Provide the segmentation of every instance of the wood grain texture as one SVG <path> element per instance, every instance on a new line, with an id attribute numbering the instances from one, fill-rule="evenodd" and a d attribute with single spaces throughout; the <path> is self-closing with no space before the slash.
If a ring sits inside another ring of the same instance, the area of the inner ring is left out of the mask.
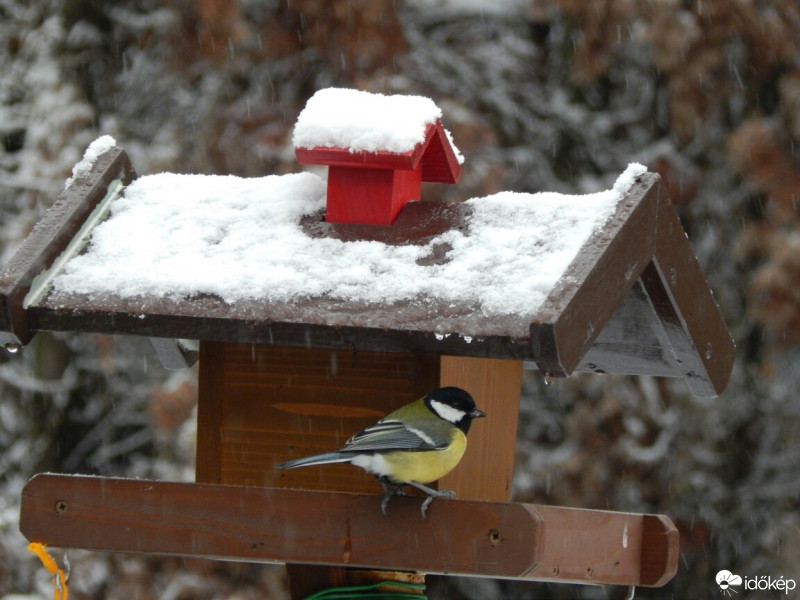
<path id="1" fill-rule="evenodd" d="M 224 344 L 202 342 L 200 346 L 200 357 L 198 375 L 198 399 L 195 480 L 199 483 L 221 484 L 223 476 L 221 463 L 222 449 L 221 427 L 225 394 L 224 364 L 225 348 Z"/>
<path id="2" fill-rule="evenodd" d="M 580 583 L 594 583 L 601 579 L 605 584 L 624 585 L 661 586 L 673 578 L 677 571 L 679 544 L 678 530 L 668 518 L 661 515 L 647 515 L 535 505 L 544 531 L 540 560 L 530 577 L 534 579 L 555 579 Z"/>
<path id="3" fill-rule="evenodd" d="M 178 483 L 61 475 L 39 475 L 30 480 L 22 492 L 21 531 L 30 540 L 62 548 L 77 547 L 95 550 L 212 557 L 257 562 L 298 562 L 307 564 L 418 571 L 433 573 L 623 585 L 664 585 L 676 572 L 678 556 L 678 533 L 667 517 L 511 503 L 439 499 L 430 506 L 428 519 L 421 519 L 416 498 L 394 498 L 389 517 L 385 517 L 370 495 L 219 485 Z"/>
<path id="4" fill-rule="evenodd" d="M 234 484 L 348 491 L 382 494 L 382 489 L 373 477 L 351 465 L 325 465 L 285 471 L 275 470 L 274 465 L 294 458 L 337 450 L 355 433 L 397 408 L 422 396 L 437 385 L 438 363 L 435 357 L 398 353 L 335 351 L 320 349 L 203 342 L 201 348 L 198 431 L 198 474 L 202 481 Z"/>
<path id="5" fill-rule="evenodd" d="M 440 382 L 444 386 L 454 385 L 469 391 L 474 397 L 479 408 L 488 414 L 486 418 L 474 420 L 468 435 L 467 450 L 458 467 L 439 481 L 439 489 L 453 489 L 459 498 L 501 501 L 508 501 L 510 497 L 522 380 L 523 365 L 521 361 L 442 356 Z"/>
<path id="6" fill-rule="evenodd" d="M 641 581 L 643 585 L 658 587 L 663 586 L 673 578 L 677 572 L 677 567 L 680 550 L 679 533 L 675 525 L 666 517 L 662 515 L 644 515 L 642 523 Z"/>

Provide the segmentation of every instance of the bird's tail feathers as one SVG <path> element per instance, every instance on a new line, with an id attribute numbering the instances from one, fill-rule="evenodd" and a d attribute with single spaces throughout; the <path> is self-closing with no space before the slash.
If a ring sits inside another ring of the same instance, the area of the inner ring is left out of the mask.
<path id="1" fill-rule="evenodd" d="M 275 468 L 280 469 L 289 469 L 306 466 L 328 464 L 346 462 L 350 462 L 353 457 L 353 453 L 335 452 L 331 452 L 292 460 L 276 465 Z"/>

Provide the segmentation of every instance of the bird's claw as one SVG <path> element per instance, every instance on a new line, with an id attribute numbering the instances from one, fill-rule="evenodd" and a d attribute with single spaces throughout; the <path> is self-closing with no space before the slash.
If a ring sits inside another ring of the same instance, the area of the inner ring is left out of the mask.
<path id="1" fill-rule="evenodd" d="M 430 496 L 424 500 L 421 506 L 421 514 L 423 518 L 423 519 L 427 519 L 427 516 L 426 511 L 428 506 L 432 501 L 434 497 L 435 496 Z"/>
<path id="2" fill-rule="evenodd" d="M 434 498 L 446 498 L 451 499 L 456 497 L 455 492 L 451 490 L 436 490 L 415 482 L 408 482 L 407 484 L 417 488 L 429 496 L 423 502 L 421 506 L 421 514 L 424 519 L 427 519 L 426 511 Z M 395 495 L 405 495 L 405 491 L 402 485 L 393 486 L 381 481 L 385 493 L 381 501 L 381 510 L 384 515 L 388 516 L 387 508 L 389 500 Z"/>
<path id="3" fill-rule="evenodd" d="M 429 505 L 430 505 L 434 498 L 445 498 L 452 499 L 456 497 L 455 491 L 450 490 L 430 490 L 429 495 L 421 505 L 421 514 L 424 519 L 427 519 L 427 515 L 426 512 Z"/>
<path id="4" fill-rule="evenodd" d="M 390 498 L 395 495 L 400 495 L 404 496 L 405 492 L 402 486 L 392 486 L 384 484 L 383 485 L 385 493 L 381 501 L 381 510 L 384 515 L 388 516 L 387 508 Z"/>

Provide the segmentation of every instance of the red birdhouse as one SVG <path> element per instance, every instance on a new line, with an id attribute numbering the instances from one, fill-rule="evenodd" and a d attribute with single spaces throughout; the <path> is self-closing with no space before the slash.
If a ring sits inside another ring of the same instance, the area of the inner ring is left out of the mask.
<path id="1" fill-rule="evenodd" d="M 312 96 L 298 120 L 294 137 L 295 152 L 300 164 L 328 165 L 326 220 L 330 222 L 390 225 L 407 202 L 420 200 L 421 182 L 456 183 L 461 171 L 461 157 L 441 123 L 441 112 L 430 99 L 414 96 L 388 96 L 344 89 L 325 89 Z"/>

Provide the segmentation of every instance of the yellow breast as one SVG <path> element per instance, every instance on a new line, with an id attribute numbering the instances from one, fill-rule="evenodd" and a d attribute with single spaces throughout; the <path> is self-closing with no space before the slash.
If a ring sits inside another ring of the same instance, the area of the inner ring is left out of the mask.
<path id="1" fill-rule="evenodd" d="M 466 437 L 461 431 L 454 428 L 453 441 L 448 447 L 442 450 L 411 452 L 397 452 L 384 454 L 383 457 L 392 474 L 393 483 L 399 484 L 404 482 L 413 481 L 423 484 L 430 483 L 439 479 L 451 471 L 459 462 L 463 456 L 466 449 Z"/>

